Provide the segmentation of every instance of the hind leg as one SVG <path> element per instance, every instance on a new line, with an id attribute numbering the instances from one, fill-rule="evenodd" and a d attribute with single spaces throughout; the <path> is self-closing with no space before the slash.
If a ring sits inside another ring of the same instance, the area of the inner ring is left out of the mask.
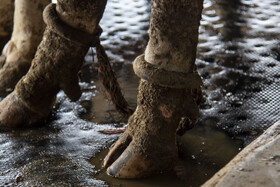
<path id="1" fill-rule="evenodd" d="M 43 122 L 48 116 L 51 111 L 58 91 L 63 90 L 71 100 L 75 101 L 79 99 L 81 92 L 78 83 L 78 78 L 77 74 L 82 64 L 86 54 L 95 37 L 95 32 L 97 31 L 99 20 L 101 19 L 107 0 L 86 0 L 82 1 L 70 0 L 58 0 L 57 5 L 51 4 L 46 7 L 43 14 L 44 20 L 47 25 L 43 38 L 37 50 L 30 69 L 26 75 L 20 79 L 16 86 L 14 91 L 5 98 L 0 104 L 0 126 L 13 127 L 20 127 L 33 126 L 40 122 Z"/>
<path id="2" fill-rule="evenodd" d="M 42 13 L 45 6 L 50 3 L 50 0 L 36 0 L 32 1 L 28 0 L 16 0 L 15 5 L 13 30 L 11 38 L 4 48 L 0 60 L 0 97 L 5 95 L 13 90 L 16 84 L 22 76 L 26 74 L 30 66 L 38 45 L 42 38 L 45 25 L 43 22 Z"/>

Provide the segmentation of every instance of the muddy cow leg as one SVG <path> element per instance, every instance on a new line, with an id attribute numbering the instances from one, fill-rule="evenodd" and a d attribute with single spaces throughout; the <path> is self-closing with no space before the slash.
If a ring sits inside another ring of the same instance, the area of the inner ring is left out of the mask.
<path id="1" fill-rule="evenodd" d="M 78 83 L 78 78 L 77 74 L 82 64 L 84 57 L 95 37 L 98 24 L 101 18 L 106 4 L 106 0 L 86 0 L 82 1 L 70 0 L 58 0 L 57 5 L 53 4 L 48 5 L 45 9 L 43 15 L 44 20 L 47 26 L 40 44 L 38 48 L 29 71 L 17 84 L 14 91 L 5 98 L 0 104 L 0 122 L 2 126 L 15 127 L 20 127 L 31 126 L 46 119 L 51 110 L 55 100 L 57 92 L 61 89 L 65 92 L 70 99 L 74 101 L 80 98 L 81 92 Z"/>
<path id="2" fill-rule="evenodd" d="M 198 116 L 198 108 L 195 98 L 194 91 L 201 88 L 201 80 L 195 69 L 196 49 L 198 41 L 198 30 L 201 14 L 203 4 L 203 0 L 152 0 L 152 8 L 150 28 L 149 31 L 150 39 L 144 55 L 137 57 L 134 63 L 134 71 L 141 79 L 139 89 L 137 104 L 137 108 L 134 114 L 130 117 L 128 126 L 126 130 L 112 148 L 105 159 L 104 164 L 107 169 L 108 174 L 118 178 L 136 178 L 143 177 L 166 170 L 172 169 L 176 161 L 177 155 L 176 138 L 176 130 L 180 121 L 183 117 L 194 124 Z"/>
<path id="3" fill-rule="evenodd" d="M 12 32 L 13 23 L 14 5 L 14 0 L 0 0 L 0 36 L 7 36 L 11 34 Z"/>
<path id="4" fill-rule="evenodd" d="M 12 36 L 10 40 L 6 45 L 4 49 L 0 58 L 0 97 L 5 95 L 13 90 L 16 84 L 22 76 L 26 74 L 31 64 L 32 59 L 40 42 L 42 38 L 45 25 L 43 22 L 42 13 L 45 6 L 50 3 L 50 0 L 36 0 L 32 1 L 28 0 L 15 0 L 14 24 Z"/>

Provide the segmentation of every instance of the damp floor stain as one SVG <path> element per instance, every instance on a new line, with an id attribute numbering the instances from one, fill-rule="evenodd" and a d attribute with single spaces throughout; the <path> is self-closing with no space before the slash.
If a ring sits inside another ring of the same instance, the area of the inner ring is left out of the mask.
<path id="1" fill-rule="evenodd" d="M 99 131 L 125 128 L 126 122 L 104 94 L 104 90 L 97 78 L 97 64 L 94 49 L 90 49 L 83 66 L 80 85 L 83 91 L 82 97 L 76 102 L 70 102 L 63 92 L 58 92 L 55 109 L 47 121 L 40 126 L 35 128 L 12 130 L 0 130 L 0 186 L 141 186 L 198 186 L 202 184 L 239 152 L 241 148 L 249 143 L 275 122 L 279 120 L 279 109 L 280 47 L 280 2 L 276 0 L 265 1 L 257 0 L 205 0 L 200 29 L 197 62 L 198 70 L 204 81 L 204 99 L 201 105 L 199 121 L 195 128 L 189 131 L 182 137 L 178 139 L 180 161 L 170 173 L 166 173 L 141 180 L 119 180 L 109 177 L 101 167 L 102 161 L 109 147 L 118 138 L 119 134 L 105 135 Z M 109 0 L 101 25 L 104 31 L 101 36 L 101 40 L 110 58 L 118 79 L 129 103 L 132 107 L 136 107 L 136 98 L 139 79 L 133 74 L 132 63 L 136 56 L 143 53 L 148 40 L 147 31 L 149 27 L 150 5 L 150 0 Z M 7 39 L 1 39 L 2 44 Z"/>

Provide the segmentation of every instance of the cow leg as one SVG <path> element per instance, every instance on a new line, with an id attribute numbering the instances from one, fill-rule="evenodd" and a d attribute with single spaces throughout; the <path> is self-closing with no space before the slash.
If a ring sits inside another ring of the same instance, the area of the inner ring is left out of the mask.
<path id="1" fill-rule="evenodd" d="M 50 0 L 36 0 L 32 1 L 28 0 L 15 0 L 14 24 L 12 36 L 10 40 L 6 45 L 3 50 L 2 55 L 0 58 L 0 97 L 5 95 L 13 90 L 16 84 L 22 76 L 26 74 L 30 66 L 38 45 L 42 38 L 45 25 L 43 22 L 42 13 L 45 6 L 50 3 Z"/>
<path id="2" fill-rule="evenodd" d="M 14 0 L 0 0 L 0 36 L 9 36 L 12 32 L 13 23 L 14 5 Z"/>
<path id="3" fill-rule="evenodd" d="M 17 84 L 15 90 L 0 102 L 0 122 L 1 126 L 16 127 L 20 127 L 31 126 L 46 119 L 52 108 L 56 97 L 56 93 L 61 89 L 65 92 L 70 99 L 74 101 L 80 98 L 81 92 L 78 83 L 78 78 L 77 74 L 82 64 L 84 58 L 90 46 L 95 39 L 98 24 L 102 16 L 107 0 L 86 0 L 82 1 L 72 0 L 58 0 L 57 5 L 51 4 L 46 7 L 43 14 L 43 18 L 47 25 L 43 38 L 38 48 L 29 71 Z"/>
<path id="4" fill-rule="evenodd" d="M 191 126 L 198 119 L 198 108 L 196 100 L 196 91 L 200 89 L 201 84 L 201 80 L 195 69 L 196 49 L 198 41 L 198 30 L 203 4 L 203 0 L 152 0 L 152 8 L 150 28 L 149 31 L 150 39 L 144 55 L 138 56 L 134 62 L 134 71 L 141 79 L 139 89 L 137 104 L 137 108 L 134 114 L 130 117 L 128 127 L 124 133 L 111 149 L 104 161 L 104 166 L 108 167 L 107 172 L 111 175 L 118 178 L 137 178 L 172 169 L 176 161 L 177 156 L 176 137 L 176 130 L 182 118 Z"/>

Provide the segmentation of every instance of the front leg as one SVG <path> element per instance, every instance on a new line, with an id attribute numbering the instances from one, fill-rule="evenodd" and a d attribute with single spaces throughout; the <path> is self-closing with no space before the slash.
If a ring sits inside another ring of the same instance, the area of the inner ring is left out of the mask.
<path id="1" fill-rule="evenodd" d="M 120 138 L 112 148 L 105 159 L 104 164 L 107 169 L 108 174 L 118 178 L 136 178 L 148 176 L 152 174 L 172 169 L 176 162 L 177 157 L 176 136 L 176 131 L 180 121 L 183 117 L 189 122 L 194 124 L 198 117 L 197 95 L 193 93 L 199 93 L 200 87 L 202 83 L 195 67 L 196 51 L 198 40 L 198 30 L 203 4 L 203 0 L 182 0 L 178 1 L 170 0 L 152 0 L 152 7 L 151 22 L 149 31 L 150 39 L 144 55 L 137 57 L 133 64 L 135 73 L 141 78 L 138 96 L 137 109 L 131 117 L 126 131 Z"/>

